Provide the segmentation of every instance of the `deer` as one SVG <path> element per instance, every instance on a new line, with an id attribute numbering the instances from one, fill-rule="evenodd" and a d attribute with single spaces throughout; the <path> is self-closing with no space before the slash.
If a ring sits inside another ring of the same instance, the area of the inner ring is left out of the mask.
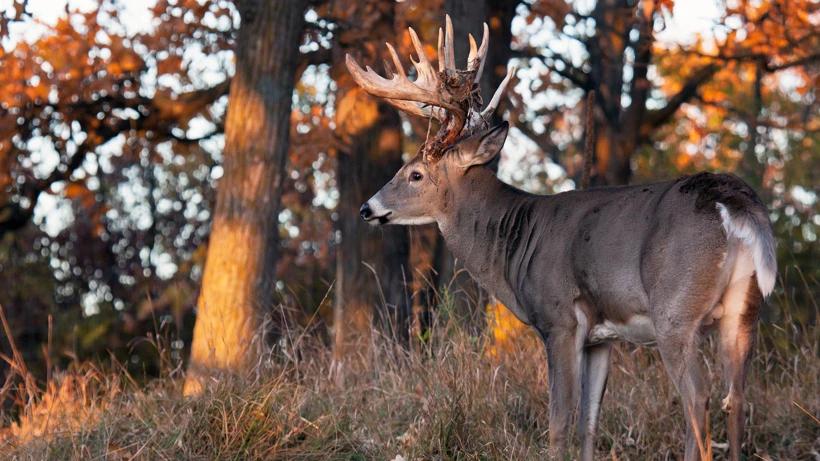
<path id="1" fill-rule="evenodd" d="M 466 68 L 456 69 L 451 18 L 447 15 L 444 33 L 439 28 L 436 69 L 428 58 L 414 29 L 408 31 L 416 56 L 414 81 L 409 78 L 392 44 L 386 44 L 390 59 L 385 78 L 369 67 L 363 69 L 351 55 L 346 55 L 346 66 L 358 86 L 408 114 L 425 118 L 439 127 L 387 184 L 361 206 L 360 216 L 372 226 L 436 224 L 450 250 L 477 282 L 538 334 L 546 349 L 549 389 L 548 454 L 561 459 L 568 457 L 568 438 L 576 418 L 581 460 L 593 460 L 597 423 L 606 386 L 613 344 L 618 341 L 658 348 L 663 365 L 680 398 L 685 419 L 684 460 L 712 459 L 708 416 L 709 386 L 700 355 L 702 337 L 716 330 L 726 392 L 721 406 L 728 416 L 729 459 L 739 460 L 744 429 L 744 389 L 761 306 L 774 287 L 777 272 L 775 242 L 766 207 L 752 188 L 734 175 L 705 172 L 653 184 L 593 188 L 550 195 L 534 195 L 502 182 L 487 165 L 499 155 L 510 129 L 507 121 L 491 128 L 488 123 L 516 70 L 512 66 L 485 108 L 478 90 L 488 48 L 488 28 L 485 23 L 481 45 L 470 35 Z"/>

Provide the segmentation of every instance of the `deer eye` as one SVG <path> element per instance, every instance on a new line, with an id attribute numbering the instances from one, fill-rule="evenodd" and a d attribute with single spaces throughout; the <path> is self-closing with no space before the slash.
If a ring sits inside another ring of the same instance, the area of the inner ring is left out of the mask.
<path id="1" fill-rule="evenodd" d="M 414 171 L 410 173 L 409 179 L 414 182 L 416 181 L 420 181 L 423 177 L 423 176 L 420 172 L 416 171 Z"/>

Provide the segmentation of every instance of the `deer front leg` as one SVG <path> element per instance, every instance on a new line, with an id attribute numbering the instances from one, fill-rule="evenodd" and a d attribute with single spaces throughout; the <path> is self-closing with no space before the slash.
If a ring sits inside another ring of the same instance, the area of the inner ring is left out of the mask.
<path id="1" fill-rule="evenodd" d="M 576 331 L 551 332 L 546 343 L 548 362 L 548 370 L 550 397 L 549 404 L 549 432 L 550 454 L 554 459 L 564 459 L 568 458 L 567 445 L 567 439 L 573 413 L 577 407 L 580 384 L 580 367 L 582 359 L 583 337 L 578 341 Z"/>

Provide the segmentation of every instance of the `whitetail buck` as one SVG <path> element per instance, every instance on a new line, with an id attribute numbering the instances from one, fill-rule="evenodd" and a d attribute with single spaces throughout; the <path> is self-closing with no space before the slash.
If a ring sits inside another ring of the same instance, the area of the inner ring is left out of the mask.
<path id="1" fill-rule="evenodd" d="M 371 224 L 437 224 L 453 254 L 462 261 L 472 276 L 542 337 L 547 350 L 550 392 L 549 439 L 552 453 L 566 457 L 566 440 L 573 413 L 580 407 L 579 426 L 583 460 L 593 460 L 596 424 L 608 374 L 611 341 L 622 340 L 637 344 L 657 344 L 665 367 L 681 397 L 687 425 L 685 460 L 711 458 L 707 405 L 709 391 L 699 352 L 700 338 L 709 325 L 716 324 L 727 391 L 722 408 L 728 412 L 730 459 L 739 460 L 744 421 L 744 384 L 762 298 L 772 292 L 776 274 L 774 241 L 766 209 L 750 187 L 732 175 L 702 173 L 681 179 L 640 186 L 602 188 L 543 196 L 529 194 L 501 182 L 486 165 L 500 152 L 508 132 L 506 123 L 487 130 L 487 123 L 509 81 L 511 70 L 484 111 L 477 90 L 487 49 L 487 25 L 479 48 L 471 36 L 466 70 L 456 69 L 449 16 L 444 37 L 439 30 L 438 69 L 432 68 L 413 29 L 409 33 L 417 54 L 415 81 L 409 80 L 393 47 L 387 44 L 394 68 L 385 79 L 347 55 L 347 67 L 360 87 L 411 114 L 437 119 L 441 127 L 391 181 L 361 207 L 361 216 Z"/>

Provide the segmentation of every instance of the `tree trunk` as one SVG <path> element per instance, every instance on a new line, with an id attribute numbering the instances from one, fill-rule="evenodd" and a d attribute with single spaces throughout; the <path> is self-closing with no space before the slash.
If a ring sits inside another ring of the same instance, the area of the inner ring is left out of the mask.
<path id="1" fill-rule="evenodd" d="M 624 53 L 629 44 L 629 33 L 633 24 L 634 6 L 623 0 L 602 0 L 597 2 L 592 15 L 598 25 L 595 35 L 586 40 L 586 46 L 590 55 L 590 62 L 589 78 L 596 92 L 595 143 L 595 169 L 591 184 L 595 186 L 602 185 L 627 184 L 630 176 L 630 157 L 632 152 L 625 148 L 621 101 L 623 89 L 623 75 Z"/>
<path id="2" fill-rule="evenodd" d="M 186 395 L 201 393 L 205 378 L 212 375 L 246 372 L 255 360 L 260 338 L 261 317 L 271 304 L 278 251 L 278 217 L 289 142 L 289 116 L 305 5 L 303 1 L 274 2 L 250 1 L 239 2 L 241 23 L 236 50 L 236 71 L 231 84 L 225 131 L 224 175 L 219 184 L 192 345 L 190 362 L 184 391 Z"/>
<path id="3" fill-rule="evenodd" d="M 653 131 L 668 121 L 681 105 L 693 97 L 701 85 L 710 79 L 718 69 L 717 65 L 709 64 L 694 70 L 678 92 L 670 97 L 665 106 L 650 111 L 645 105 L 652 87 L 647 74 L 651 66 L 655 40 L 654 31 L 655 20 L 660 12 L 659 2 L 632 2 L 624 0 L 598 0 L 591 14 L 596 24 L 596 34 L 583 41 L 589 53 L 589 72 L 581 72 L 585 77 L 581 85 L 586 90 L 596 90 L 595 165 L 592 185 L 619 185 L 628 184 L 632 176 L 631 159 L 638 147 L 649 141 Z M 627 49 L 632 49 L 634 62 L 630 64 L 633 75 L 626 91 L 624 77 Z M 623 108 L 624 96 L 628 96 L 629 105 Z"/>
<path id="4" fill-rule="evenodd" d="M 746 147 L 739 171 L 743 178 L 757 190 L 766 193 L 768 189 L 763 187 L 763 177 L 765 172 L 765 168 L 757 158 L 757 147 L 760 142 L 759 124 L 759 118 L 763 108 L 762 93 L 762 87 L 763 71 L 761 62 L 756 62 L 755 64 L 751 106 L 747 122 L 748 130 L 748 138 L 746 141 Z"/>
<path id="5" fill-rule="evenodd" d="M 336 251 L 336 294 L 334 308 L 335 356 L 338 361 L 345 358 L 368 338 L 371 323 L 381 332 L 402 342 L 407 342 L 410 306 L 409 295 L 406 288 L 412 273 L 408 270 L 409 248 L 409 235 L 407 226 L 389 226 L 374 228 L 363 222 L 359 215 L 359 207 L 390 179 L 402 165 L 400 120 L 396 111 L 385 104 L 377 104 L 371 99 L 362 110 L 377 110 L 377 115 L 372 118 L 372 125 L 355 134 L 347 152 L 340 152 L 337 161 L 337 183 L 340 195 L 339 199 L 337 228 L 342 236 Z M 369 98 L 358 89 L 354 89 L 358 97 Z"/>
<path id="6" fill-rule="evenodd" d="M 596 174 L 591 181 L 592 186 L 611 185 L 623 185 L 628 184 L 631 177 L 631 156 L 637 147 L 630 139 L 635 133 L 623 132 L 605 121 L 598 123 L 595 129 L 595 148 L 594 153 Z"/>

